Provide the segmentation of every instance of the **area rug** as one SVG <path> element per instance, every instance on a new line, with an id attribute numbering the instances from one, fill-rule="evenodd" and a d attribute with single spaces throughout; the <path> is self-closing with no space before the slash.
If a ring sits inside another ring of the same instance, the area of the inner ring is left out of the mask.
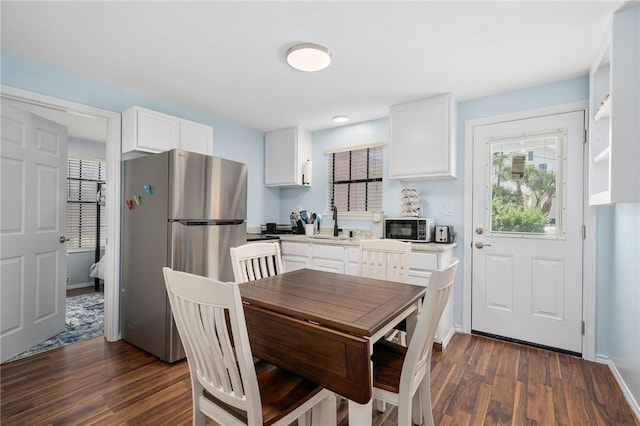
<path id="1" fill-rule="evenodd" d="M 104 294 L 99 292 L 66 298 L 66 326 L 64 331 L 18 355 L 8 361 L 12 361 L 72 343 L 103 335 L 104 303 Z"/>

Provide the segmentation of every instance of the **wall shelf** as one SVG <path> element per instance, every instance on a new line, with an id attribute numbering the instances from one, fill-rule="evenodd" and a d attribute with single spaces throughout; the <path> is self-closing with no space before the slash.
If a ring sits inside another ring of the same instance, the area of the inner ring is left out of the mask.
<path id="1" fill-rule="evenodd" d="M 603 161 L 608 161 L 610 157 L 610 146 L 609 146 L 599 153 L 600 154 L 595 155 L 592 161 L 595 164 L 599 163 Z"/>
<path id="2" fill-rule="evenodd" d="M 640 113 L 640 86 L 637 79 L 640 74 L 640 63 L 637 59 L 640 55 L 640 6 L 614 12 L 609 29 L 596 58 L 590 69 L 590 90 L 589 163 L 589 205 L 601 205 L 640 202 L 640 168 L 637 163 L 640 156 L 640 129 L 637 124 Z"/>
<path id="3" fill-rule="evenodd" d="M 611 97 L 608 97 L 603 103 L 597 111 L 594 117 L 594 121 L 599 121 L 604 118 L 609 118 L 611 114 Z"/>

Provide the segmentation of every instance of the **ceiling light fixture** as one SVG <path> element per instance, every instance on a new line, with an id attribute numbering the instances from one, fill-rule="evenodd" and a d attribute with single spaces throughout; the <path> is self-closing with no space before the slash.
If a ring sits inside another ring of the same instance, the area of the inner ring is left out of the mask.
<path id="1" fill-rule="evenodd" d="M 320 45 L 312 43 L 300 43 L 292 46 L 287 50 L 286 55 L 287 63 L 292 67 L 298 70 L 308 72 L 319 71 L 329 66 L 332 58 L 331 52 L 326 48 Z"/>
<path id="2" fill-rule="evenodd" d="M 333 121 L 337 123 L 343 123 L 348 121 L 349 119 L 349 117 L 344 115 L 333 116 Z"/>

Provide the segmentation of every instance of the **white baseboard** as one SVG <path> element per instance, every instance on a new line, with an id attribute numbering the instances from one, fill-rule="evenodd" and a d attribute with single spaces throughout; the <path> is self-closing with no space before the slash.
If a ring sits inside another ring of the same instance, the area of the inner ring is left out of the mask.
<path id="1" fill-rule="evenodd" d="M 94 282 L 93 281 L 89 282 L 79 283 L 68 285 L 66 287 L 67 290 L 82 288 L 87 287 L 92 287 L 94 286 Z"/>
<path id="2" fill-rule="evenodd" d="M 638 421 L 640 421 L 640 406 L 633 396 L 612 360 L 606 356 L 596 354 L 596 362 L 607 365 L 612 373 L 614 377 L 631 408 Z"/>
<path id="3" fill-rule="evenodd" d="M 442 346 L 442 350 L 446 349 L 446 348 L 450 342 L 453 336 L 456 332 L 456 327 L 454 326 L 455 327 L 451 327 L 449 331 L 446 335 L 442 340 L 441 344 Z"/>

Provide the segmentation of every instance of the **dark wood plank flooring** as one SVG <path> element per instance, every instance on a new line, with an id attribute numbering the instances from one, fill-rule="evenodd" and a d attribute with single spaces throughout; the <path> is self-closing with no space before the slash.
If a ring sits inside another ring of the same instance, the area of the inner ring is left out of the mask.
<path id="1" fill-rule="evenodd" d="M 435 422 L 439 425 L 640 425 L 626 401 L 608 367 L 566 355 L 476 336 L 457 334 L 444 353 L 435 352 L 432 364 L 432 392 Z M 0 370 L 1 388 L 0 424 L 5 425 L 191 425 L 191 397 L 188 367 L 185 361 L 174 364 L 168 364 L 122 341 L 110 343 L 99 337 L 2 365 Z M 396 425 L 396 408 L 390 407 L 383 413 L 373 412 L 373 425 L 378 426 Z M 339 426 L 348 426 L 347 401 L 341 400 L 338 409 Z"/>

